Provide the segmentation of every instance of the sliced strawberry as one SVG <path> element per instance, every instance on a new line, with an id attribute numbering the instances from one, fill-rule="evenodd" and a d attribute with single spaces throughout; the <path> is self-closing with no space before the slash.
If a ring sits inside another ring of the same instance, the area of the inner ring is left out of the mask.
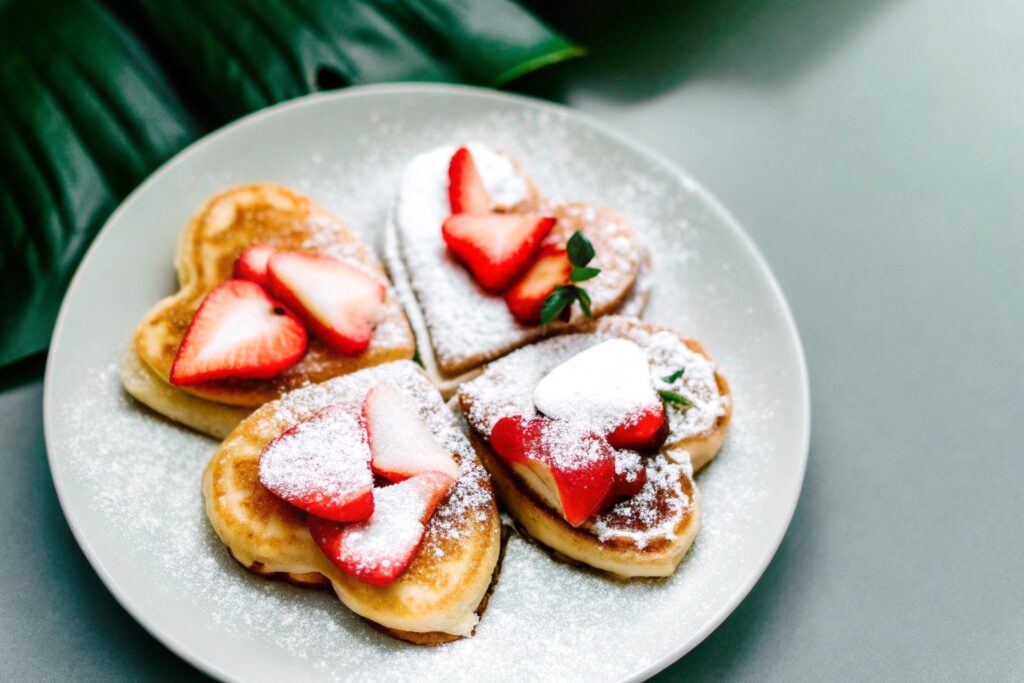
<path id="1" fill-rule="evenodd" d="M 427 523 L 436 508 L 451 490 L 456 480 L 441 472 L 428 472 L 417 475 L 402 482 L 374 490 L 375 508 L 368 520 L 354 524 L 342 525 L 314 517 L 308 517 L 308 528 L 314 541 L 329 560 L 345 572 L 371 585 L 386 585 L 402 574 L 413 560 L 421 544 Z"/>
<path id="2" fill-rule="evenodd" d="M 639 410 L 635 411 L 606 436 L 612 447 L 639 450 L 646 450 L 659 447 L 667 436 L 665 411 L 662 403 L 658 401 Z"/>
<path id="3" fill-rule="evenodd" d="M 375 473 L 391 481 L 401 481 L 415 475 L 430 471 L 442 472 L 456 479 L 460 476 L 460 470 L 451 453 L 440 444 L 430 429 L 404 395 L 391 384 L 381 384 L 372 388 L 366 395 L 362 410 L 372 457 L 371 465 Z"/>
<path id="4" fill-rule="evenodd" d="M 518 416 L 501 418 L 493 428 L 489 440 L 496 454 L 510 465 L 528 485 L 548 501 L 555 504 L 567 522 L 577 527 L 595 513 L 606 503 L 615 478 L 615 454 L 605 439 L 594 433 L 574 427 L 568 423 L 542 418 L 527 419 Z"/>
<path id="5" fill-rule="evenodd" d="M 267 274 L 267 264 L 269 260 L 277 251 L 273 246 L 258 243 L 247 248 L 239 255 L 233 266 L 233 278 L 242 279 L 254 282 L 266 288 L 268 287 Z"/>
<path id="6" fill-rule="evenodd" d="M 540 247 L 541 243 L 555 225 L 555 218 L 528 214 L 479 214 L 459 213 L 449 217 L 442 226 L 443 238 L 454 255 L 466 265 L 481 286 L 492 291 L 501 291 L 511 283 L 528 265 Z"/>
<path id="7" fill-rule="evenodd" d="M 272 256 L 268 263 L 267 272 L 271 291 L 293 308 L 311 330 L 331 347 L 345 353 L 354 354 L 365 350 L 369 344 L 373 330 L 382 313 L 385 289 L 382 284 L 363 271 L 328 255 L 292 252 L 281 252 Z"/>
<path id="8" fill-rule="evenodd" d="M 449 196 L 452 214 L 467 213 L 488 213 L 491 209 L 491 199 L 478 172 L 470 151 L 465 147 L 460 147 L 455 153 L 451 159 L 448 172 L 449 176 Z"/>
<path id="9" fill-rule="evenodd" d="M 557 286 L 569 284 L 572 267 L 565 249 L 553 245 L 541 250 L 533 264 L 512 287 L 506 294 L 506 302 L 510 311 L 517 320 L 525 324 L 535 324 L 539 321 L 544 302 Z"/>
<path id="10" fill-rule="evenodd" d="M 262 451 L 259 462 L 260 482 L 275 495 L 313 515 L 335 521 L 354 521 L 366 519 L 374 510 L 373 482 L 368 445 L 358 412 L 344 405 L 333 405 L 300 422 L 270 442 Z"/>
<path id="11" fill-rule="evenodd" d="M 279 302 L 271 297 L 257 284 L 243 280 L 229 280 L 214 288 L 205 298 L 194 315 L 184 335 L 171 368 L 170 383 L 181 385 L 229 378 L 250 378 L 265 379 L 275 376 L 298 361 L 306 350 L 308 335 L 298 319 Z"/>
<path id="12" fill-rule="evenodd" d="M 636 495 L 642 490 L 647 480 L 647 473 L 642 457 L 635 451 L 622 449 L 615 452 L 615 474 L 612 487 L 609 493 L 609 503 L 618 498 L 629 497 Z"/>

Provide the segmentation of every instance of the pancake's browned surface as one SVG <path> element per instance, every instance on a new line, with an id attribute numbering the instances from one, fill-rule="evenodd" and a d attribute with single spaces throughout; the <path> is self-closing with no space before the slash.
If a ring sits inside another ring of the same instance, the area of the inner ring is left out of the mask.
<path id="1" fill-rule="evenodd" d="M 461 388 L 458 395 L 461 409 L 473 427 L 473 443 L 492 477 L 502 505 L 531 536 L 569 558 L 620 576 L 665 576 L 672 572 L 691 543 L 699 525 L 699 493 L 692 479 L 692 471 L 711 460 L 720 448 L 733 410 L 726 379 L 711 366 L 702 346 L 663 327 L 629 318 L 609 316 L 587 326 L 587 333 L 548 340 L 520 350 L 488 366 L 480 376 Z M 646 487 L 642 498 L 633 498 L 633 505 L 619 503 L 574 529 L 533 488 L 489 450 L 485 437 L 494 421 L 505 415 L 533 415 L 532 389 L 542 376 L 577 352 L 612 336 L 634 340 L 646 353 L 650 362 L 671 362 L 684 349 L 698 356 L 696 365 L 705 372 L 705 383 L 697 388 L 715 409 L 686 431 L 687 423 L 669 414 L 670 424 L 675 424 L 658 456 L 647 459 L 648 481 L 659 481 L 659 487 Z M 678 483 L 678 487 L 669 486 L 669 477 Z M 674 460 L 682 463 L 679 467 L 669 464 Z M 668 351 L 676 348 L 675 357 Z"/>
<path id="2" fill-rule="evenodd" d="M 342 602 L 358 614 L 411 642 L 438 642 L 471 634 L 477 619 L 475 613 L 485 596 L 500 553 L 500 522 L 489 478 L 450 411 L 419 369 L 407 361 L 372 368 L 293 392 L 255 411 L 226 439 L 205 470 L 203 485 L 207 513 L 213 527 L 239 562 L 262 575 L 279 575 L 302 585 L 329 583 Z M 381 381 L 398 386 L 413 402 L 441 442 L 451 448 L 463 472 L 454 489 L 429 521 L 422 545 L 410 566 L 397 580 L 385 586 L 370 586 L 338 570 L 316 547 L 306 527 L 304 513 L 270 494 L 258 481 L 258 457 L 267 443 L 292 425 L 325 406 L 338 403 L 359 407 L 367 390 Z"/>
<path id="3" fill-rule="evenodd" d="M 254 184 L 232 188 L 214 197 L 193 217 L 180 239 L 176 261 L 180 291 L 155 305 L 143 318 L 134 334 L 134 346 L 143 364 L 166 382 L 184 332 L 203 298 L 213 287 L 230 278 L 234 260 L 248 246 L 261 243 L 294 250 L 308 250 L 335 255 L 356 265 L 386 284 L 386 275 L 374 256 L 338 218 L 305 196 L 276 184 Z M 389 285 L 387 291 L 384 316 L 376 327 L 369 349 L 357 355 L 340 354 L 313 337 L 304 358 L 272 380 L 224 380 L 177 388 L 194 395 L 229 405 L 255 407 L 307 382 L 317 382 L 389 361 L 412 358 L 415 340 Z"/>

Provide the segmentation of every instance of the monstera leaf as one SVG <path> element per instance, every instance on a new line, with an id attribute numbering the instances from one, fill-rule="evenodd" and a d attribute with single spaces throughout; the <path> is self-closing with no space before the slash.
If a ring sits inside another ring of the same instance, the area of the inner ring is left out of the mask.
<path id="1" fill-rule="evenodd" d="M 0 0 L 0 241 L 0 298 L 7 316 L 0 330 L 0 366 L 46 348 L 66 283 L 91 240 L 115 205 L 155 167 L 205 132 L 243 114 L 292 97 L 351 84 L 404 80 L 441 81 L 500 85 L 534 69 L 580 54 L 581 50 L 513 2 L 496 0 L 224 0 L 217 2 L 183 2 L 179 0 L 132 0 L 105 4 L 90 0 Z"/>

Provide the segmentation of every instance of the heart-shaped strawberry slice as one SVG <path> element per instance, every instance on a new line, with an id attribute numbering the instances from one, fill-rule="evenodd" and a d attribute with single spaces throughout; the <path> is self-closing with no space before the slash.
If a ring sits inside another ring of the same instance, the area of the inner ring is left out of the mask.
<path id="1" fill-rule="evenodd" d="M 183 337 L 170 372 L 170 383 L 179 385 L 223 379 L 240 378 L 266 379 L 275 376 L 298 361 L 306 351 L 307 337 L 305 329 L 292 313 L 255 283 L 243 280 L 228 280 L 209 292 L 194 315 Z"/>
<path id="2" fill-rule="evenodd" d="M 609 441 L 614 447 L 640 449 L 649 447 L 658 437 L 665 420 L 663 403 L 651 384 L 650 367 L 645 353 L 632 341 L 616 338 L 595 345 L 573 356 L 550 371 L 535 387 L 533 397 L 535 407 L 548 417 L 590 425 L 596 431 L 608 435 Z"/>
<path id="3" fill-rule="evenodd" d="M 440 472 L 427 472 L 386 487 L 375 489 L 375 508 L 368 520 L 354 524 L 342 525 L 314 517 L 308 519 L 309 531 L 314 541 L 329 560 L 345 572 L 371 585 L 386 585 L 402 574 L 413 560 L 421 544 L 427 523 L 436 508 L 450 492 L 456 480 Z"/>
<path id="4" fill-rule="evenodd" d="M 511 284 L 533 259 L 545 238 L 555 225 L 555 218 L 529 214 L 499 213 L 472 214 L 468 213 L 458 213 L 449 217 L 442 226 L 442 235 L 446 244 L 454 255 L 467 266 L 480 286 L 491 291 L 501 291 Z"/>
<path id="5" fill-rule="evenodd" d="M 270 442 L 261 453 L 259 464 L 260 482 L 275 495 L 316 516 L 335 521 L 353 521 L 366 519 L 374 511 L 373 482 L 368 445 L 358 412 L 346 406 L 334 405 L 326 408 L 297 424 Z"/>
<path id="6" fill-rule="evenodd" d="M 400 481 L 421 473 L 432 471 L 442 472 L 455 479 L 459 478 L 460 470 L 451 453 L 440 444 L 430 429 L 403 394 L 391 384 L 382 384 L 374 387 L 367 393 L 363 406 L 363 415 L 372 457 L 371 465 L 375 473 L 392 481 Z"/>

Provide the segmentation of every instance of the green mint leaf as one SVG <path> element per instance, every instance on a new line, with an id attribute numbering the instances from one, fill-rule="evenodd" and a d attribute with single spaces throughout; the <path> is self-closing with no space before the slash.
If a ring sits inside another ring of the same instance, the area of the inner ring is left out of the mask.
<path id="1" fill-rule="evenodd" d="M 580 307 L 585 316 L 592 319 L 593 317 L 591 310 L 591 299 L 588 293 L 583 289 L 578 287 L 574 287 L 576 297 L 580 303 Z"/>
<path id="2" fill-rule="evenodd" d="M 662 399 L 668 403 L 678 405 L 684 407 L 693 406 L 692 402 L 681 395 L 675 392 L 668 390 L 659 390 L 658 393 Z"/>
<path id="3" fill-rule="evenodd" d="M 683 376 L 686 368 L 682 368 L 661 379 L 668 384 L 671 384 L 675 382 Z"/>
<path id="4" fill-rule="evenodd" d="M 546 298 L 541 310 L 540 321 L 540 325 L 548 325 L 558 317 L 567 306 L 570 306 L 575 297 L 575 288 L 566 286 L 559 286 Z"/>
<path id="5" fill-rule="evenodd" d="M 585 267 L 594 257 L 595 253 L 594 248 L 589 240 L 584 234 L 577 230 L 573 234 L 569 240 L 567 246 L 567 250 L 570 262 L 574 266 L 581 268 Z"/>
<path id="6" fill-rule="evenodd" d="M 585 281 L 591 279 L 600 273 L 601 269 L 590 267 L 574 267 L 570 275 L 570 280 L 575 283 Z"/>

